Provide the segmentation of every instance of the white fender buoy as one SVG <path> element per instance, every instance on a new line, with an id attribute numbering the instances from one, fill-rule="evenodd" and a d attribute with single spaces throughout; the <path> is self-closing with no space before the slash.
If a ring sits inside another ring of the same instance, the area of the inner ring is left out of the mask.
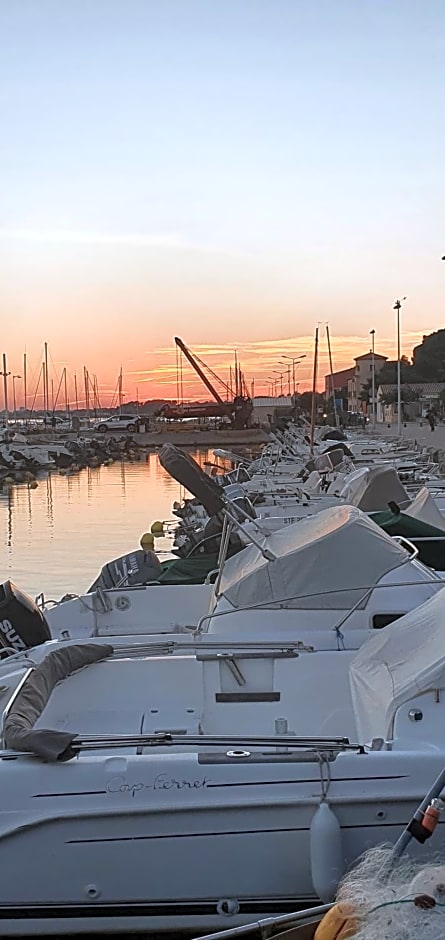
<path id="1" fill-rule="evenodd" d="M 311 874 L 314 890 L 319 898 L 326 903 L 332 900 L 335 896 L 338 884 L 344 873 L 345 868 L 343 858 L 341 829 L 337 817 L 326 801 L 323 800 L 318 807 L 312 819 L 310 829 L 310 848 Z"/>

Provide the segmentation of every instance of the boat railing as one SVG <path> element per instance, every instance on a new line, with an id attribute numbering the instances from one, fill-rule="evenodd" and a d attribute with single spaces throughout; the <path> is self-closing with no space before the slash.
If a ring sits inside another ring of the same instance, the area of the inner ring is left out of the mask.
<path id="1" fill-rule="evenodd" d="M 414 580 L 372 584 L 366 586 L 360 585 L 346 586 L 302 594 L 288 595 L 286 597 L 276 598 L 268 603 L 260 602 L 256 604 L 242 605 L 219 611 L 215 609 L 207 613 L 200 618 L 194 632 L 198 634 L 203 632 L 203 625 L 213 619 L 230 616 L 236 613 L 251 611 L 268 610 L 298 609 L 298 606 L 292 607 L 291 602 L 308 600 L 342 594 L 362 592 L 355 605 L 347 611 L 343 621 L 331 629 L 338 631 L 340 625 L 346 621 L 352 613 L 365 604 L 371 594 L 376 590 L 387 590 L 400 587 L 431 586 L 445 585 L 445 578 L 434 576 L 431 570 L 431 580 L 424 580 L 418 579 Z M 320 608 L 309 608 L 302 605 L 301 609 L 307 610 Z M 328 612 L 330 608 L 321 608 Z M 407 561 L 412 561 L 411 555 Z M 224 590 L 219 596 L 224 596 Z"/>
<path id="2" fill-rule="evenodd" d="M 129 734 L 110 734 L 74 735 L 70 745 L 70 756 L 74 757 L 83 752 L 137 747 L 139 753 L 141 748 L 167 748 L 184 747 L 200 751 L 204 748 L 223 749 L 227 758 L 236 761 L 255 761 L 260 755 L 267 759 L 291 760 L 307 762 L 334 761 L 339 753 L 346 752 L 365 754 L 367 750 L 365 745 L 350 742 L 347 737 L 337 736 L 295 736 L 291 733 L 270 735 L 233 735 L 189 734 L 186 729 Z M 33 752 L 5 747 L 1 758 L 14 754 L 25 754 Z M 46 734 L 48 729 L 42 729 L 42 735 Z M 33 733 L 38 734 L 38 728 Z"/>
<path id="3" fill-rule="evenodd" d="M 27 682 L 34 670 L 34 665 L 29 665 L 11 695 L 11 696 L 2 712 L 0 732 L 0 740 L 1 746 L 3 746 L 4 740 L 4 728 L 6 720 L 18 696 Z"/>
<path id="4" fill-rule="evenodd" d="M 235 940 L 239 937 L 247 937 L 258 934 L 261 940 L 271 940 L 277 932 L 278 928 L 286 927 L 290 930 L 303 924 L 318 923 L 325 914 L 332 908 L 333 904 L 325 904 L 303 909 L 295 912 L 262 919 L 250 923 L 200 936 L 194 940 Z"/>

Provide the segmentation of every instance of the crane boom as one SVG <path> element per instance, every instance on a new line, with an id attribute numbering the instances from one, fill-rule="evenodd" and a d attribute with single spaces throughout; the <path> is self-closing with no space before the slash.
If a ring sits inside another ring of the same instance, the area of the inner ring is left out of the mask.
<path id="1" fill-rule="evenodd" d="M 178 346 L 209 391 L 217 402 L 222 405 L 226 406 L 226 404 L 205 374 L 195 359 L 192 353 L 179 337 L 174 337 L 175 344 Z M 226 411 L 230 412 L 230 408 L 228 406 Z"/>

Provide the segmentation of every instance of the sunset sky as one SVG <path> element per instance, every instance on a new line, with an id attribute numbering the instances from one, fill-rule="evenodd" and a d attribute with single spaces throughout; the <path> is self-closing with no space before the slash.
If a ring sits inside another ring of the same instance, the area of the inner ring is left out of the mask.
<path id="1" fill-rule="evenodd" d="M 256 393 L 268 393 L 268 376 L 283 368 L 282 355 L 307 354 L 296 374 L 302 390 L 309 385 L 314 330 L 318 322 L 322 332 L 320 374 L 328 371 L 324 323 L 329 322 L 336 370 L 370 348 L 369 330 L 376 329 L 376 350 L 394 359 L 396 347 L 395 299 L 407 295 L 402 310 L 402 346 L 408 355 L 423 334 L 444 326 L 445 276 L 445 120 L 445 0 L 5 0 L 0 5 L 0 297 L 2 324 L 0 349 L 12 374 L 21 375 L 25 347 L 29 365 L 29 386 L 38 379 L 44 340 L 50 345 L 50 375 L 55 385 L 65 364 L 72 398 L 74 373 L 80 382 L 84 364 L 97 377 L 103 404 L 109 404 L 122 365 L 126 398 L 176 397 L 174 334 L 179 336 L 225 379 L 236 350 Z M 207 398 L 199 383 L 184 373 L 184 392 L 191 397 Z M 16 379 L 17 399 L 22 400 L 22 379 Z"/>

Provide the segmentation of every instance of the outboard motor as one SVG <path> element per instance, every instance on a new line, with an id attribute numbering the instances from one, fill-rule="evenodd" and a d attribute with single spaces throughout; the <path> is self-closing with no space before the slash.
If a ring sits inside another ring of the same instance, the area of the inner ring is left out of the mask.
<path id="1" fill-rule="evenodd" d="M 88 589 L 89 594 L 98 588 L 109 589 L 120 586 L 129 586 L 140 585 L 157 580 L 162 572 L 162 567 L 154 552 L 145 552 L 139 549 L 111 561 L 104 565 L 98 577 Z"/>
<path id="2" fill-rule="evenodd" d="M 42 612 L 31 597 L 22 592 L 11 580 L 6 580 L 0 587 L 0 654 L 2 648 L 9 648 L 19 652 L 43 643 L 51 639 L 51 634 L 46 620 Z"/>

